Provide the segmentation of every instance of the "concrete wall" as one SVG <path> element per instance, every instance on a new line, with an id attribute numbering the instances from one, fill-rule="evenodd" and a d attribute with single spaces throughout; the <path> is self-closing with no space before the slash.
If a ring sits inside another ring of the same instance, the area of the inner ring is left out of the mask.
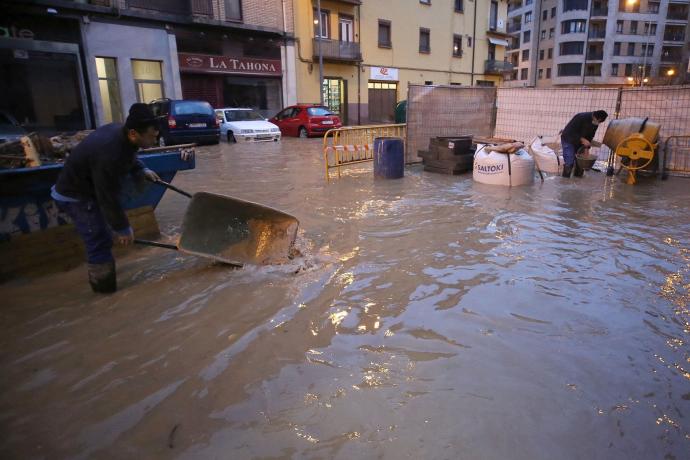
<path id="1" fill-rule="evenodd" d="M 95 62 L 95 57 L 109 57 L 117 59 L 117 72 L 124 119 L 130 106 L 138 100 L 132 72 L 131 59 L 140 59 L 161 61 L 165 96 L 171 98 L 182 98 L 181 87 L 176 44 L 174 36 L 169 34 L 162 28 L 139 27 L 93 21 L 87 24 L 82 24 L 84 37 L 87 72 L 97 126 L 103 124 L 104 117 Z"/>

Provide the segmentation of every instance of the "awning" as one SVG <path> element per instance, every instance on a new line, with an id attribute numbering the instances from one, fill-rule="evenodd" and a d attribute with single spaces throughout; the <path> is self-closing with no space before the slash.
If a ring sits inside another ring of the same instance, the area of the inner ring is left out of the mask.
<path id="1" fill-rule="evenodd" d="M 504 39 L 495 38 L 491 37 L 488 37 L 490 43 L 500 46 L 508 46 L 508 41 Z"/>

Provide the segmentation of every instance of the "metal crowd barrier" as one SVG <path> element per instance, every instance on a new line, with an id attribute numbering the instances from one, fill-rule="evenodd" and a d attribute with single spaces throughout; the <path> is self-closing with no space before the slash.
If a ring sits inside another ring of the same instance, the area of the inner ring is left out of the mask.
<path id="1" fill-rule="evenodd" d="M 662 179 L 666 179 L 669 174 L 681 176 L 690 176 L 690 135 L 674 135 L 667 138 L 664 143 L 664 152 L 662 168 Z"/>
<path id="2" fill-rule="evenodd" d="M 323 139 L 323 150 L 325 166 L 326 179 L 330 181 L 330 169 L 337 169 L 338 177 L 341 177 L 341 167 L 372 161 L 374 156 L 373 144 L 376 137 L 401 137 L 406 143 L 406 124 L 389 124 L 387 125 L 375 125 L 347 127 L 332 129 L 325 133 Z"/>

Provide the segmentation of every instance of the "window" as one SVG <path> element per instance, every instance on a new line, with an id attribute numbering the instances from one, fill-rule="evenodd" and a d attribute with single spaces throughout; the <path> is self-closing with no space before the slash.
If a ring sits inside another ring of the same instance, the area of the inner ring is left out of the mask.
<path id="1" fill-rule="evenodd" d="M 616 32 L 619 33 L 623 33 L 624 21 L 618 19 L 616 27 Z"/>
<path id="2" fill-rule="evenodd" d="M 110 58 L 96 57 L 96 66 L 100 93 L 103 110 L 103 119 L 104 123 L 122 122 L 123 118 L 118 79 L 117 72 L 116 59 Z"/>
<path id="3" fill-rule="evenodd" d="M 488 49 L 488 60 L 496 60 L 496 45 L 494 44 L 489 44 Z"/>
<path id="4" fill-rule="evenodd" d="M 532 22 L 532 12 L 526 12 L 524 16 L 524 23 L 527 24 Z"/>
<path id="5" fill-rule="evenodd" d="M 564 12 L 576 10 L 588 10 L 588 0 L 564 0 L 563 5 L 563 10 Z"/>
<path id="6" fill-rule="evenodd" d="M 611 65 L 611 76 L 618 76 L 619 66 L 619 64 L 615 63 Z"/>
<path id="7" fill-rule="evenodd" d="M 541 40 L 545 40 L 546 36 L 546 30 L 542 30 L 541 33 Z"/>
<path id="8" fill-rule="evenodd" d="M 498 7 L 498 3 L 496 0 L 492 0 L 490 5 L 490 9 L 489 26 L 491 30 L 496 30 L 497 26 Z"/>
<path id="9" fill-rule="evenodd" d="M 582 64 L 578 63 L 569 63 L 565 64 L 558 64 L 558 77 L 567 76 L 580 76 L 582 72 Z"/>
<path id="10" fill-rule="evenodd" d="M 327 10 L 321 9 L 321 16 L 319 19 L 318 10 L 314 8 L 314 36 L 317 38 L 330 38 L 330 14 Z"/>
<path id="11" fill-rule="evenodd" d="M 550 79 L 551 77 L 551 68 L 547 68 L 546 71 L 546 79 Z"/>
<path id="12" fill-rule="evenodd" d="M 527 49 L 522 51 L 522 59 L 521 59 L 523 62 L 529 60 L 529 49 Z"/>
<path id="13" fill-rule="evenodd" d="M 624 76 L 628 77 L 631 76 L 632 76 L 632 64 L 626 64 L 625 67 L 624 72 Z"/>
<path id="14" fill-rule="evenodd" d="M 562 34 L 577 33 L 585 33 L 586 21 L 584 20 L 570 20 L 568 21 L 562 21 Z"/>
<path id="15" fill-rule="evenodd" d="M 652 44 L 642 44 L 642 55 L 645 56 L 650 57 L 653 55 L 654 49 L 654 45 Z"/>
<path id="16" fill-rule="evenodd" d="M 620 56 L 621 54 L 621 43 L 619 42 L 614 42 L 614 46 L 613 55 L 616 56 Z"/>
<path id="17" fill-rule="evenodd" d="M 238 21 L 242 21 L 242 15 L 241 0 L 224 0 L 225 8 L 225 15 L 227 20 Z"/>
<path id="18" fill-rule="evenodd" d="M 548 16 L 548 10 L 544 10 L 542 16 L 542 20 L 545 21 L 547 20 Z"/>
<path id="19" fill-rule="evenodd" d="M 464 11 L 464 4 L 463 0 L 455 0 L 454 2 L 454 6 L 455 12 L 460 12 L 460 13 Z"/>
<path id="20" fill-rule="evenodd" d="M 433 81 L 425 81 L 424 84 L 428 86 L 429 86 L 433 85 Z"/>
<path id="21" fill-rule="evenodd" d="M 419 37 L 419 53 L 430 53 L 430 30 L 425 28 L 420 28 Z"/>
<path id="22" fill-rule="evenodd" d="M 477 86 L 484 87 L 494 87 L 495 85 L 496 84 L 492 81 L 482 80 L 477 80 Z"/>
<path id="23" fill-rule="evenodd" d="M 543 79 L 543 69 L 539 69 L 538 72 L 538 79 Z"/>
<path id="24" fill-rule="evenodd" d="M 521 68 L 521 80 L 527 80 L 528 76 L 528 70 L 527 68 L 523 68 L 522 70 Z"/>
<path id="25" fill-rule="evenodd" d="M 160 61 L 138 60 L 132 59 L 131 61 L 134 80 L 137 93 L 137 101 L 147 103 L 153 100 L 163 98 L 164 94 L 162 75 L 162 64 Z"/>
<path id="26" fill-rule="evenodd" d="M 387 48 L 391 48 L 392 45 L 391 40 L 391 25 L 390 21 L 379 20 L 378 25 L 378 43 L 379 47 Z"/>
<path id="27" fill-rule="evenodd" d="M 541 49 L 543 50 L 540 50 L 539 55 L 539 60 L 544 60 L 545 54 L 545 50 Z"/>
<path id="28" fill-rule="evenodd" d="M 322 88 L 324 104 L 330 113 L 342 116 L 341 108 L 343 107 L 345 94 L 345 85 L 344 80 L 337 78 L 324 78 Z M 321 113 L 322 113 L 323 108 L 315 108 Z"/>
<path id="29" fill-rule="evenodd" d="M 635 1 L 637 2 L 632 3 L 625 0 L 620 0 L 620 2 L 619 11 L 632 12 L 636 13 L 640 11 L 640 2 Z"/>
<path id="30" fill-rule="evenodd" d="M 213 109 L 209 103 L 204 101 L 179 101 L 174 104 L 173 109 L 173 115 L 192 115 L 196 114 L 209 115 L 213 115 L 214 113 Z"/>
<path id="31" fill-rule="evenodd" d="M 627 47 L 628 53 L 627 51 L 627 56 L 634 56 L 635 54 L 635 43 L 628 43 L 628 49 Z"/>
<path id="32" fill-rule="evenodd" d="M 657 24 L 650 24 L 649 22 L 645 22 L 644 29 L 644 35 L 656 35 L 657 29 Z"/>
<path id="33" fill-rule="evenodd" d="M 528 30 L 523 32 L 523 43 L 529 43 L 531 40 L 531 31 Z"/>
<path id="34" fill-rule="evenodd" d="M 472 48 L 472 37 L 467 37 L 467 44 L 468 48 Z"/>
<path id="35" fill-rule="evenodd" d="M 549 48 L 547 54 L 548 59 L 552 59 L 553 57 L 553 48 Z"/>
<path id="36" fill-rule="evenodd" d="M 631 21 L 630 24 L 630 34 L 634 34 L 633 35 L 637 34 L 638 25 L 638 21 Z"/>
<path id="37" fill-rule="evenodd" d="M 424 4 L 429 5 L 431 4 L 431 0 L 419 0 L 420 2 L 420 3 Z"/>
<path id="38" fill-rule="evenodd" d="M 453 56 L 456 57 L 461 57 L 462 55 L 462 36 L 460 35 L 454 35 L 453 40 Z"/>
<path id="39" fill-rule="evenodd" d="M 553 38 L 555 34 L 555 28 L 550 28 L 549 33 L 549 38 Z"/>
<path id="40" fill-rule="evenodd" d="M 649 2 L 647 8 L 647 12 L 653 14 L 658 14 L 659 10 L 659 3 L 653 3 Z"/>
<path id="41" fill-rule="evenodd" d="M 560 44 L 560 50 L 559 55 L 563 56 L 564 55 L 582 55 L 584 51 L 584 42 L 564 42 Z"/>
<path id="42" fill-rule="evenodd" d="M 554 18 L 556 15 L 556 9 L 557 11 L 556 7 L 553 7 L 551 10 L 551 18 Z M 546 69 L 549 70 L 551 69 Z"/>

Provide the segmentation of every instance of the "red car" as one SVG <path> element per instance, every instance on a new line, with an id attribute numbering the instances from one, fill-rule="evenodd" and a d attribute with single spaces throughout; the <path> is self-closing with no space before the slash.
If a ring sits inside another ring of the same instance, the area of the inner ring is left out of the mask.
<path id="1" fill-rule="evenodd" d="M 305 138 L 310 136 L 323 134 L 330 129 L 343 127 L 339 117 L 330 112 L 328 108 L 317 104 L 298 104 L 284 109 L 269 121 L 280 128 L 282 134 L 286 136 L 296 136 Z"/>

